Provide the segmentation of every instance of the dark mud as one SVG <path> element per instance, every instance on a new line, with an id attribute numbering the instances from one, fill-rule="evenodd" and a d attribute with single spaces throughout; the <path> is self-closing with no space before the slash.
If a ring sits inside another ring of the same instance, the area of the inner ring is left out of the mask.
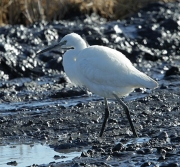
<path id="1" fill-rule="evenodd" d="M 124 167 L 129 166 L 137 166 L 144 167 L 148 166 L 173 167 L 179 166 L 180 158 L 180 106 L 179 108 L 180 101 L 179 97 L 180 93 L 180 73 L 179 69 L 180 65 L 180 19 L 179 2 L 166 4 L 160 3 L 150 5 L 140 11 L 129 19 L 122 21 L 107 22 L 103 19 L 95 15 L 89 16 L 84 16 L 71 20 L 48 23 L 44 22 L 35 24 L 29 27 L 17 26 L 9 26 L 1 28 L 0 41 L 0 55 L 1 59 L 0 74 L 1 79 L 0 86 L 0 145 L 7 145 L 17 141 L 45 142 L 53 149 L 58 152 L 65 149 L 77 148 L 82 150 L 81 156 L 75 158 L 71 161 L 59 162 L 60 163 L 51 162 L 45 165 L 42 158 L 42 163 L 34 166 L 70 166 L 76 167 L 81 166 L 120 166 Z M 134 64 L 139 69 L 159 81 L 159 88 L 152 90 L 137 89 L 124 100 L 130 108 L 132 119 L 136 128 L 139 138 L 134 139 L 128 121 L 120 106 L 115 101 L 111 100 L 109 102 L 111 113 L 103 138 L 99 138 L 99 134 L 103 119 L 103 114 L 104 105 L 101 97 L 90 94 L 87 90 L 73 87 L 68 81 L 63 71 L 61 54 L 62 56 L 64 50 L 56 50 L 37 56 L 35 55 L 36 51 L 58 40 L 69 32 L 76 32 L 83 36 L 89 44 L 105 45 L 116 49 L 124 53 Z M 18 161 L 12 162 L 5 162 L 9 165 L 18 165 Z"/>

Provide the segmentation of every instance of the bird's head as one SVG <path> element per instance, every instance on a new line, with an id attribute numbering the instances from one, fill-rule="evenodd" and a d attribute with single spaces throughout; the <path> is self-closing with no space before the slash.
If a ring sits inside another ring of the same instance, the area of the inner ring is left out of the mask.
<path id="1" fill-rule="evenodd" d="M 37 54 L 38 54 L 51 50 L 51 49 L 59 47 L 63 49 L 71 49 L 75 48 L 79 49 L 83 49 L 87 47 L 87 44 L 85 42 L 81 37 L 81 36 L 75 33 L 70 33 L 72 34 L 69 34 L 63 37 L 60 41 L 60 42 L 49 47 L 48 47 L 43 50 L 38 51 Z"/>
<path id="2" fill-rule="evenodd" d="M 60 42 L 62 44 L 61 47 L 62 48 L 75 48 L 79 45 L 83 45 L 81 44 L 85 41 L 81 38 L 81 36 L 75 33 L 70 33 L 72 34 L 69 34 L 63 37 Z"/>

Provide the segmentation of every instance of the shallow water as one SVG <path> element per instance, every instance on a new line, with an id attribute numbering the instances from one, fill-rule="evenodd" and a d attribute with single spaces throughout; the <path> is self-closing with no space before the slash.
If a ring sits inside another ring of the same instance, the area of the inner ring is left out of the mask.
<path id="1" fill-rule="evenodd" d="M 37 112 L 37 113 L 41 112 L 46 112 L 49 110 L 42 110 L 41 111 L 37 108 L 41 107 L 45 108 L 51 106 L 61 106 L 67 108 L 71 106 L 75 106 L 79 103 L 87 103 L 89 102 L 102 100 L 103 102 L 103 98 L 93 94 L 92 96 L 79 96 L 71 98 L 61 99 L 47 99 L 28 102 L 14 102 L 8 103 L 10 102 L 2 103 L 0 105 L 0 116 L 5 116 L 9 114 L 13 115 L 18 113 L 19 112 Z M 129 96 L 125 97 L 124 100 L 126 102 L 141 98 L 148 96 L 149 90 L 146 90 L 144 91 L 148 93 L 142 94 L 140 94 L 136 92 L 132 92 Z M 113 99 L 108 99 L 109 102 L 113 102 L 115 100 Z"/>
<path id="2" fill-rule="evenodd" d="M 24 102 L 20 102 L 2 103 L 0 105 L 0 116 L 11 114 L 17 114 L 16 110 L 17 111 L 26 111 L 26 109 L 29 113 L 30 111 L 37 112 L 41 112 L 43 111 L 38 111 L 37 107 L 43 107 L 43 108 L 47 106 L 57 106 L 55 105 L 66 107 L 74 106 L 78 104 L 79 102 L 83 102 L 94 101 L 102 99 L 103 98 L 97 97 L 75 97 L 77 98 L 61 99 L 47 99 L 39 101 Z"/>
<path id="3" fill-rule="evenodd" d="M 128 141 L 125 145 L 136 143 L 136 144 L 140 144 L 145 143 L 150 141 L 148 140 L 152 139 L 148 137 L 137 137 L 139 138 L 135 138 Z"/>
<path id="4" fill-rule="evenodd" d="M 71 160 L 76 157 L 81 155 L 81 150 L 72 150 L 70 149 L 62 151 L 62 153 L 56 152 L 51 148 L 48 145 L 44 144 L 36 143 L 32 143 L 34 144 L 17 144 L 4 146 L 0 146 L 0 166 L 4 167 L 10 165 L 7 165 L 8 162 L 15 161 L 17 162 L 17 166 L 19 167 L 23 167 L 28 166 L 35 164 L 42 164 L 42 161 L 44 164 L 48 164 L 50 162 L 59 162 Z M 59 156 L 59 159 L 55 159 L 54 157 L 55 155 Z"/>

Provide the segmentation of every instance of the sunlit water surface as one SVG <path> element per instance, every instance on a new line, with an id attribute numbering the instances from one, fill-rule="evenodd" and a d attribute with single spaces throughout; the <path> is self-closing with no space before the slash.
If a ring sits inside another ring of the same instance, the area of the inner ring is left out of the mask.
<path id="1" fill-rule="evenodd" d="M 29 166 L 35 164 L 48 164 L 51 162 L 59 162 L 71 160 L 76 157 L 81 155 L 82 150 L 70 150 L 72 149 L 65 150 L 60 153 L 55 151 L 47 145 L 43 145 L 39 143 L 28 145 L 30 144 L 18 144 L 14 145 L 0 146 L 0 167 L 11 166 L 7 164 L 8 162 L 15 161 L 17 162 L 17 167 L 22 167 Z M 56 157 L 59 157 L 59 159 L 55 159 L 54 157 L 56 154 Z"/>

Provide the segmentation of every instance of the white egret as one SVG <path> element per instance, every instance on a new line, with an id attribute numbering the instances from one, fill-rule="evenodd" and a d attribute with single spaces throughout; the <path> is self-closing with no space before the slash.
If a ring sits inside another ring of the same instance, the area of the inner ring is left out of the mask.
<path id="1" fill-rule="evenodd" d="M 134 136 L 138 136 L 134 127 L 131 119 L 129 110 L 125 103 L 119 98 L 125 96 L 126 96 L 136 88 L 155 88 L 159 85 L 157 82 L 145 74 L 136 69 L 129 60 L 122 53 L 110 48 L 96 45 L 87 47 L 86 42 L 79 35 L 75 33 L 71 33 L 63 37 L 59 43 L 45 49 L 36 53 L 38 54 L 42 53 L 56 47 L 60 47 L 65 49 L 69 49 L 63 56 L 63 64 L 65 72 L 71 81 L 73 83 L 78 86 L 84 86 L 94 93 L 103 97 L 104 97 L 105 107 L 105 115 L 102 127 L 100 132 L 100 136 L 102 136 L 107 120 L 109 116 L 109 111 L 108 107 L 107 98 L 115 98 L 121 104 L 124 109 L 133 132 Z"/>

